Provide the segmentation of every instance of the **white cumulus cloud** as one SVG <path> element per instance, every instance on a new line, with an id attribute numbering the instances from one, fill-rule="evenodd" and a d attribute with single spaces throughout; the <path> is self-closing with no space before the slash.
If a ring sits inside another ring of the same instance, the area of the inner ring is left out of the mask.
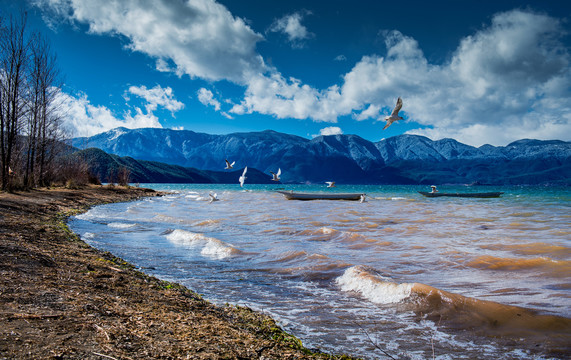
<path id="1" fill-rule="evenodd" d="M 221 103 L 216 99 L 215 99 L 213 94 L 210 90 L 203 88 L 201 88 L 197 93 L 199 101 L 204 105 L 208 105 L 213 106 L 216 111 L 219 111 L 221 107 Z"/>
<path id="2" fill-rule="evenodd" d="M 119 127 L 124 127 L 133 129 L 150 127 L 157 128 L 163 128 L 157 116 L 152 113 L 160 107 L 172 112 L 173 113 L 184 108 L 184 104 L 176 100 L 173 92 L 170 87 L 162 88 L 159 84 L 153 88 L 148 89 L 144 86 L 132 86 L 128 88 L 128 93 L 138 96 L 145 100 L 144 106 L 145 111 L 138 107 L 134 106 L 132 111 L 128 111 L 118 116 L 113 113 L 109 108 L 92 104 L 85 93 L 75 96 L 62 92 L 59 93 L 58 108 L 62 110 L 61 116 L 63 121 L 63 125 L 73 137 L 82 136 L 90 136 Z M 129 102 L 129 97 L 125 100 Z"/>
<path id="3" fill-rule="evenodd" d="M 74 137 L 90 136 L 119 127 L 124 127 L 133 129 L 149 127 L 160 128 L 162 127 L 157 117 L 151 113 L 143 113 L 141 109 L 135 108 L 135 114 L 127 113 L 123 114 L 122 118 L 116 117 L 111 110 L 103 106 L 92 105 L 86 94 L 82 94 L 77 97 L 61 92 L 60 92 L 58 102 L 63 110 L 62 116 L 63 122 L 63 127 Z"/>
<path id="4" fill-rule="evenodd" d="M 381 106 L 373 104 L 370 104 L 367 108 L 359 113 L 354 115 L 353 117 L 357 120 L 364 120 L 372 118 L 377 118 L 379 115 L 381 110 Z"/>
<path id="5" fill-rule="evenodd" d="M 328 127 L 321 129 L 320 130 L 320 135 L 324 136 L 335 135 L 339 135 L 343 134 L 342 128 L 338 127 L 330 126 L 332 127 Z"/>
<path id="6" fill-rule="evenodd" d="M 286 15 L 284 17 L 274 20 L 268 31 L 279 32 L 286 34 L 291 44 L 295 47 L 302 47 L 304 40 L 314 37 L 314 34 L 309 31 L 302 23 L 303 18 L 307 15 L 312 14 L 308 11 L 301 11 Z"/>
<path id="7" fill-rule="evenodd" d="M 237 114 L 251 113 L 256 112 L 275 116 L 279 118 L 312 119 L 318 122 L 336 122 L 339 114 L 345 105 L 341 100 L 337 85 L 325 90 L 319 90 L 304 84 L 298 79 L 292 78 L 286 79 L 280 74 L 275 72 L 269 75 L 259 75 L 250 79 L 243 101 L 232 108 L 230 112 Z"/>
<path id="8" fill-rule="evenodd" d="M 45 18 L 53 23 L 55 17 L 67 21 L 88 24 L 90 33 L 97 34 L 117 35 L 128 39 L 128 49 L 149 55 L 157 60 L 157 70 L 162 71 L 174 71 L 180 76 L 184 75 L 211 80 L 228 80 L 243 84 L 252 72 L 257 73 L 266 69 L 263 61 L 255 49 L 257 42 L 263 39 L 261 35 L 253 31 L 242 19 L 234 17 L 224 6 L 212 0 L 171 1 L 167 0 L 144 1 L 140 0 L 95 0 L 32 0 L 36 5 L 46 11 Z"/>
<path id="9" fill-rule="evenodd" d="M 160 106 L 168 110 L 172 113 L 184 109 L 184 104 L 174 98 L 173 90 L 169 87 L 163 88 L 158 84 L 154 88 L 148 89 L 144 86 L 131 86 L 129 89 L 129 93 L 139 96 L 147 101 L 146 108 L 147 112 L 151 112 L 156 110 Z"/>

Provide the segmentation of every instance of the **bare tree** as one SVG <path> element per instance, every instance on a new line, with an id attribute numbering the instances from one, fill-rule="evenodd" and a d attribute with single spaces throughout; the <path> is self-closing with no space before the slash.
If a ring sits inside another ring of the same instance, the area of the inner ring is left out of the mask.
<path id="1" fill-rule="evenodd" d="M 26 114 L 26 67 L 29 60 L 28 56 L 29 42 L 25 38 L 26 16 L 23 12 L 18 20 L 14 20 L 11 16 L 9 24 L 0 28 L 0 75 L 0 151 L 2 190 L 8 190 L 10 185 L 9 178 L 14 154 L 22 125 L 23 119 Z"/>
<path id="2" fill-rule="evenodd" d="M 51 50 L 49 43 L 40 33 L 34 33 L 28 36 L 26 29 L 26 15 L 23 11 L 17 20 L 11 17 L 8 24 L 4 25 L 4 21 L 0 17 L 0 182 L 3 190 L 10 190 L 17 179 L 18 184 L 26 188 L 49 185 L 52 180 L 58 177 L 56 160 L 64 148 L 65 135 L 62 130 L 60 113 L 56 100 L 61 89 L 60 73 L 56 65 L 56 56 Z"/>
<path id="3" fill-rule="evenodd" d="M 41 103 L 42 63 L 42 56 L 35 56 L 34 57 L 31 63 L 29 85 L 29 104 L 27 136 L 26 168 L 24 178 L 24 183 L 30 187 L 35 183 L 34 172 L 35 159 L 39 134 L 39 120 L 41 116 Z M 36 55 L 39 53 L 39 46 L 41 45 L 36 42 L 32 48 L 32 52 Z"/>
<path id="4" fill-rule="evenodd" d="M 117 179 L 118 185 L 123 186 L 128 186 L 130 178 L 131 172 L 127 167 L 123 166 L 119 168 L 117 175 Z"/>
<path id="5" fill-rule="evenodd" d="M 56 57 L 51 51 L 49 44 L 38 32 L 33 38 L 31 44 L 31 60 L 29 90 L 29 103 L 27 138 L 27 149 L 25 182 L 28 186 L 41 185 L 47 185 L 49 176 L 48 172 L 53 169 L 52 163 L 57 155 L 57 147 L 63 139 L 64 135 L 61 130 L 59 118 L 57 112 L 56 99 L 60 90 L 59 79 L 59 71 L 56 65 Z"/>

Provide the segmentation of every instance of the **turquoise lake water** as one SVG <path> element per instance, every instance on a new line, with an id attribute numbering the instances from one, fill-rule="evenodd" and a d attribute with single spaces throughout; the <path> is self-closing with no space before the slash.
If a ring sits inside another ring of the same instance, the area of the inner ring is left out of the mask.
<path id="1" fill-rule="evenodd" d="M 534 187 L 438 186 L 441 192 L 503 191 L 501 198 L 425 198 L 417 192 L 430 189 L 425 186 L 339 186 L 329 189 L 322 185 L 260 185 L 142 184 L 146 187 L 169 192 L 165 196 L 132 202 L 99 206 L 70 220 L 70 227 L 88 243 L 125 259 L 153 276 L 180 283 L 218 304 L 239 304 L 270 314 L 289 332 L 301 339 L 305 346 L 333 353 L 347 353 L 368 358 L 384 358 L 379 347 L 397 359 L 472 359 L 476 358 L 521 359 L 561 358 L 569 355 L 571 339 L 571 188 Z M 287 201 L 276 189 L 319 192 L 365 192 L 367 201 Z M 218 201 L 210 202 L 209 193 L 216 193 Z"/>

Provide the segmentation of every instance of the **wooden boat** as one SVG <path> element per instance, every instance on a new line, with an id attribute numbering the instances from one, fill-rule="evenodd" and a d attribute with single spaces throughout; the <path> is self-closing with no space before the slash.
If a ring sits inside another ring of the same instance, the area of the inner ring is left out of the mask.
<path id="1" fill-rule="evenodd" d="M 435 192 L 431 192 L 419 191 L 419 193 L 427 197 L 459 197 L 482 198 L 496 198 L 500 196 L 504 192 L 490 192 L 468 193 L 455 193 Z"/>
<path id="2" fill-rule="evenodd" d="M 322 192 L 314 193 L 301 192 L 285 191 L 278 191 L 277 192 L 282 194 L 286 199 L 291 200 L 339 200 L 358 201 L 362 199 L 365 195 L 364 193 L 333 193 L 335 192 L 327 193 L 320 193 Z"/>

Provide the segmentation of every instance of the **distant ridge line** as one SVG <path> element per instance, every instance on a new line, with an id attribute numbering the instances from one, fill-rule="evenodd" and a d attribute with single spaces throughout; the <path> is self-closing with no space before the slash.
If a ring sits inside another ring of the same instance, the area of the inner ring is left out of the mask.
<path id="1" fill-rule="evenodd" d="M 240 132 L 223 135 L 214 135 L 186 130 L 151 128 L 132 129 L 117 128 L 94 136 L 72 139 L 72 145 L 80 149 L 90 147 L 98 148 L 109 154 L 146 161 L 150 161 L 207 171 L 221 171 L 224 167 L 224 159 L 231 158 L 240 167 L 248 166 L 270 176 L 269 170 L 282 169 L 282 181 L 295 183 L 328 181 L 333 180 L 338 183 L 365 184 L 440 184 L 444 183 L 506 185 L 524 184 L 571 185 L 571 142 L 556 140 L 521 139 L 504 146 L 485 145 L 478 147 L 463 144 L 453 139 L 443 139 L 435 141 L 423 136 L 406 134 L 372 142 L 355 135 L 342 135 L 320 136 L 310 139 L 269 130 L 258 132 Z"/>

